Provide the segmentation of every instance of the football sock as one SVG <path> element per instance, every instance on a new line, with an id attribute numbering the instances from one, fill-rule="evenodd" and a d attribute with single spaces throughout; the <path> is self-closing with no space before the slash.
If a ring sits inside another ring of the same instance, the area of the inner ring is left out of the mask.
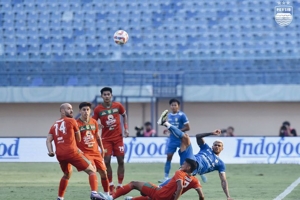
<path id="1" fill-rule="evenodd" d="M 131 191 L 132 189 L 132 187 L 130 183 L 126 185 L 125 185 L 117 190 L 116 191 L 112 196 L 114 200 L 115 199 L 121 196 L 125 195 Z"/>
<path id="2" fill-rule="evenodd" d="M 137 197 L 133 197 L 132 200 L 148 200 L 150 199 L 146 196 L 141 196 Z"/>
<path id="3" fill-rule="evenodd" d="M 181 139 L 183 137 L 184 133 L 182 131 L 171 125 L 172 126 L 168 127 L 169 131 L 175 136 L 176 136 L 176 137 Z M 166 123 L 167 125 L 167 122 Z"/>
<path id="4" fill-rule="evenodd" d="M 109 192 L 109 182 L 107 178 L 101 178 L 101 181 L 104 192 Z"/>
<path id="5" fill-rule="evenodd" d="M 68 179 L 67 179 L 63 177 L 62 177 L 60 181 L 58 193 L 58 197 L 62 199 L 63 199 L 65 193 L 68 183 Z"/>
<path id="6" fill-rule="evenodd" d="M 165 178 L 168 178 L 171 167 L 171 161 L 167 161 L 165 164 L 165 169 L 164 167 L 165 173 Z"/>
<path id="7" fill-rule="evenodd" d="M 112 178 L 113 180 L 112 173 L 113 172 L 108 172 L 107 175 L 109 182 L 110 183 L 112 183 Z"/>
<path id="8" fill-rule="evenodd" d="M 98 191 L 98 182 L 96 173 L 93 173 L 89 174 L 89 182 L 91 190 L 92 191 Z"/>
<path id="9" fill-rule="evenodd" d="M 121 185 L 122 187 L 122 183 L 124 178 L 124 174 L 119 173 L 121 174 L 118 173 L 117 177 L 118 175 L 118 181 L 119 187 Z"/>
<path id="10" fill-rule="evenodd" d="M 114 183 L 113 182 L 109 182 L 109 186 L 114 186 Z"/>

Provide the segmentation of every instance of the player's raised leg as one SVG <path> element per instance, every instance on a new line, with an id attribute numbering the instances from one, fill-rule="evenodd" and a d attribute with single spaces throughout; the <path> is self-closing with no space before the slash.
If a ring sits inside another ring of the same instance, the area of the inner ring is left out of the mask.
<path id="1" fill-rule="evenodd" d="M 152 191 L 156 189 L 158 187 L 150 183 L 137 181 L 131 181 L 131 182 L 127 184 L 122 187 L 117 189 L 116 192 L 112 195 L 113 199 L 116 199 L 121 196 L 125 195 L 131 191 L 135 189 L 136 190 L 143 192 L 146 196 L 151 196 Z M 129 199 L 131 198 L 129 197 L 128 197 Z M 143 199 L 145 199 L 144 196 Z"/>

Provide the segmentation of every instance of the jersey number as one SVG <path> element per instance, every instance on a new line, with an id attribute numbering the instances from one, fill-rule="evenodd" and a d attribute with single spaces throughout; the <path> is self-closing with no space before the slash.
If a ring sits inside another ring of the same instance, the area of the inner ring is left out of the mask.
<path id="1" fill-rule="evenodd" d="M 59 124 L 55 124 L 54 127 L 55 125 L 55 132 L 58 137 L 58 131 L 61 131 L 64 135 L 66 133 L 65 128 L 65 121 L 62 121 L 62 122 L 59 127 Z"/>
<path id="2" fill-rule="evenodd" d="M 190 183 L 190 182 L 185 180 L 183 183 L 183 188 L 186 188 Z"/>

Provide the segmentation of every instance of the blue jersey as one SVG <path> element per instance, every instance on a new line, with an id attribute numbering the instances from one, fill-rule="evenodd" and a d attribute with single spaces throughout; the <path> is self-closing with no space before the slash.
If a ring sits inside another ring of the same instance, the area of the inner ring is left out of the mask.
<path id="1" fill-rule="evenodd" d="M 168 113 L 168 119 L 169 123 L 176 127 L 176 128 L 181 129 L 183 128 L 185 124 L 189 123 L 188 119 L 185 113 L 181 111 L 178 111 L 178 112 L 174 114 L 172 113 Z"/>
<path id="2" fill-rule="evenodd" d="M 198 174 L 202 175 L 203 174 L 211 172 L 218 169 L 219 173 L 225 172 L 226 167 L 225 166 L 224 162 L 219 158 L 207 144 L 202 144 L 204 145 L 199 145 L 200 149 L 200 150 L 195 156 L 196 159 L 199 165 L 198 168 Z"/>

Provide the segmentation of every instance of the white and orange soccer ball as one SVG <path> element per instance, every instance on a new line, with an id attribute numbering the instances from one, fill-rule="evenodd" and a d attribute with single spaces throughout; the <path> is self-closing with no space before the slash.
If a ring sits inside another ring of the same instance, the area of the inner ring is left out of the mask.
<path id="1" fill-rule="evenodd" d="M 116 44 L 120 45 L 124 45 L 128 41 L 129 37 L 127 32 L 123 30 L 119 30 L 114 33 L 114 37 L 113 38 Z"/>

